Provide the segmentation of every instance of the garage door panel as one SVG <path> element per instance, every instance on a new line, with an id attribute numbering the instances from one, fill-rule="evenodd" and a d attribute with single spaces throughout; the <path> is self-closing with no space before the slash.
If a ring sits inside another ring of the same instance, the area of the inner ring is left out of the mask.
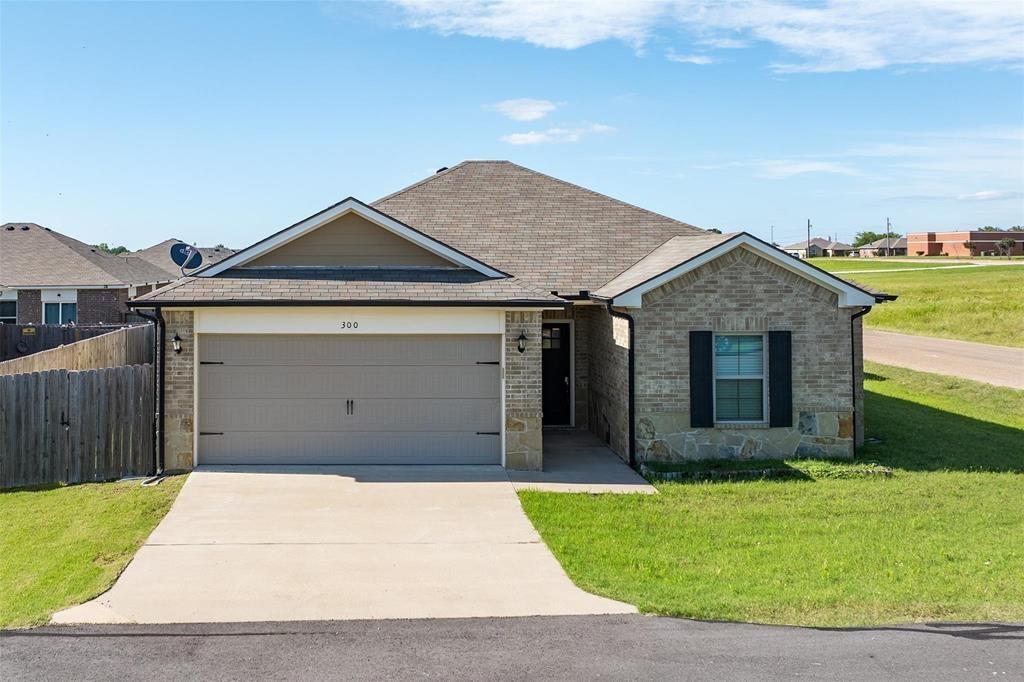
<path id="1" fill-rule="evenodd" d="M 343 396 L 347 398 L 433 397 L 448 398 L 491 398 L 499 394 L 501 369 L 495 365 L 474 365 L 454 369 L 449 366 L 372 366 L 368 367 L 350 366 L 248 366 L 243 369 L 230 365 L 201 365 L 200 378 L 200 395 L 207 399 L 239 396 L 329 398 Z"/>
<path id="2" fill-rule="evenodd" d="M 200 347 L 201 362 L 229 361 L 233 364 L 300 365 L 322 366 L 337 365 L 414 365 L 474 365 L 479 361 L 496 361 L 500 359 L 500 339 L 493 335 L 360 335 L 340 336 L 307 335 L 212 335 L 203 337 Z"/>
<path id="3" fill-rule="evenodd" d="M 493 464 L 500 460 L 500 440 L 498 436 L 461 433 L 434 433 L 428 440 L 416 433 L 400 433 L 362 432 L 348 433 L 340 440 L 335 432 L 309 432 L 301 439 L 295 439 L 293 434 L 273 431 L 234 434 L 230 437 L 216 436 L 201 436 L 202 464 L 222 464 L 418 464 L 428 463 Z"/>
<path id="4" fill-rule="evenodd" d="M 220 398 L 202 400 L 200 416 L 204 431 L 254 431 L 258 430 L 303 431 L 309 430 L 342 432 L 349 431 L 477 431 L 494 430 L 499 419 L 500 401 L 473 399 L 365 399 L 352 401 L 352 414 L 347 414 L 346 399 L 283 399 Z"/>
<path id="5" fill-rule="evenodd" d="M 200 358 L 198 395 L 199 459 L 200 464 L 434 464 L 499 463 L 501 456 L 501 430 L 500 370 L 501 344 L 499 335 L 348 336 L 338 335 L 203 335 L 199 337 Z"/>

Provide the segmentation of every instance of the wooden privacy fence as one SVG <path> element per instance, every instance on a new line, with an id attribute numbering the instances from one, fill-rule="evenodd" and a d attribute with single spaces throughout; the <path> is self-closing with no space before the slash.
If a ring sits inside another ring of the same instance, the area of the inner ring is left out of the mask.
<path id="1" fill-rule="evenodd" d="M 123 324 L 81 325 L 37 324 L 0 324 L 0 362 L 29 355 L 98 336 L 129 326 L 148 323 L 145 319 L 139 318 L 130 320 Z"/>
<path id="2" fill-rule="evenodd" d="M 0 489 L 60 482 L 75 483 L 116 479 L 127 475 L 145 475 L 154 472 L 153 422 L 155 409 L 153 393 L 154 371 L 150 364 L 81 371 L 53 370 L 0 377 Z"/>
<path id="3" fill-rule="evenodd" d="M 81 370 L 139 364 L 152 364 L 154 360 L 154 325 L 149 324 L 117 329 L 92 338 L 0 363 L 0 376 L 56 369 Z"/>

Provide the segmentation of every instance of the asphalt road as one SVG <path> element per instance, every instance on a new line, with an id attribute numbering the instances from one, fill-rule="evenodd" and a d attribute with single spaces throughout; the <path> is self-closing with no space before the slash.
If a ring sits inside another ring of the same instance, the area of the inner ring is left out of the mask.
<path id="1" fill-rule="evenodd" d="M 642 616 L 570 616 L 493 619 L 357 621 L 124 626 L 60 626 L 0 633 L 0 680 L 158 680 L 190 678 L 207 680 L 310 679 L 594 679 L 772 679 L 800 677 L 810 679 L 918 679 L 923 680 L 1024 679 L 1024 625 L 976 624 L 914 625 L 872 629 L 831 630 L 700 622 Z"/>
<path id="2" fill-rule="evenodd" d="M 1017 389 L 1024 389 L 1024 349 L 931 337 L 910 335 L 878 330 L 864 329 L 864 355 L 867 360 L 915 370 L 955 376 Z"/>

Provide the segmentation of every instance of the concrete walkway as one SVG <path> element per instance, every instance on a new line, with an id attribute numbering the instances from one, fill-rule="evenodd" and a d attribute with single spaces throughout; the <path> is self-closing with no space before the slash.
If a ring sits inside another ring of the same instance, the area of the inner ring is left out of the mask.
<path id="1" fill-rule="evenodd" d="M 573 585 L 525 515 L 504 469 L 494 466 L 351 466 L 347 467 L 200 468 L 191 474 L 172 508 L 111 589 L 93 601 L 56 613 L 53 623 L 181 623 L 596 614 L 633 613 L 635 607 L 586 593 Z"/>
<path id="2" fill-rule="evenodd" d="M 955 376 L 1017 389 L 1024 389 L 1024 349 L 875 330 L 864 329 L 864 355 L 867 360 L 915 370 Z"/>
<path id="3" fill-rule="evenodd" d="M 584 493 L 631 493 L 654 494 L 658 491 L 616 455 L 590 432 L 578 430 L 545 430 L 544 435 L 544 471 L 507 471 L 508 476 L 516 490 L 539 490 L 549 492 Z"/>

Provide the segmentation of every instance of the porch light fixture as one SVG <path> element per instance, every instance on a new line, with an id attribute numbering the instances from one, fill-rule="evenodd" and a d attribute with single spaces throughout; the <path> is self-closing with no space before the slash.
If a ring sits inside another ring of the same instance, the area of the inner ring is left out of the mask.
<path id="1" fill-rule="evenodd" d="M 175 353 L 181 353 L 182 349 L 182 340 L 176 331 L 172 339 L 172 348 Z"/>
<path id="2" fill-rule="evenodd" d="M 519 353 L 524 353 L 526 349 L 526 344 L 527 338 L 524 331 L 521 332 L 518 338 L 518 343 L 517 348 Z"/>

